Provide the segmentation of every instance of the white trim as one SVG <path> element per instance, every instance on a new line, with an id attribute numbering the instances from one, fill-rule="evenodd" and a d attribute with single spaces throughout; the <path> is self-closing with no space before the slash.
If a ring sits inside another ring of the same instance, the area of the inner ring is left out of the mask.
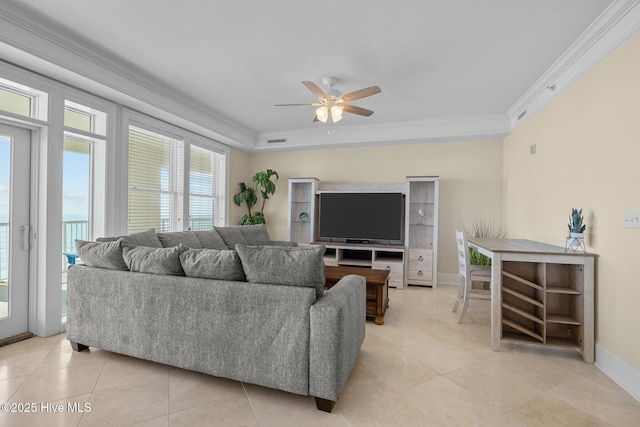
<path id="1" fill-rule="evenodd" d="M 547 104 L 640 29 L 640 0 L 615 0 L 587 29 L 513 105 L 507 112 L 514 130 Z M 526 111 L 525 115 L 518 121 L 518 116 Z"/>
<path id="2" fill-rule="evenodd" d="M 494 115 L 466 117 L 455 117 L 409 121 L 345 126 L 340 125 L 320 126 L 314 129 L 285 130 L 258 134 L 255 151 L 279 151 L 295 149 L 310 149 L 337 146 L 341 147 L 404 144 L 408 142 L 429 142 L 453 140 L 457 141 L 472 139 L 502 139 L 511 132 L 510 118 L 505 114 Z M 286 138 L 286 143 L 268 144 L 267 140 Z"/>
<path id="3" fill-rule="evenodd" d="M 243 148 L 251 148 L 255 141 L 255 133 L 192 99 L 168 87 L 149 74 L 121 60 L 109 52 L 88 42 L 40 17 L 31 14 L 21 6 L 7 2 L 0 10 L 0 51 L 3 57 L 15 63 L 84 90 L 168 121 L 226 144 Z"/>
<path id="4" fill-rule="evenodd" d="M 505 114 L 480 117 L 443 118 L 403 122 L 348 126 L 344 125 L 324 126 L 309 130 L 287 130 L 258 134 L 187 96 L 167 87 L 149 74 L 81 38 L 54 25 L 41 17 L 33 15 L 19 5 L 8 3 L 0 10 L 0 51 L 6 59 L 82 89 L 167 121 L 204 136 L 249 152 L 279 151 L 297 149 L 308 149 L 332 146 L 365 146 L 400 143 L 502 138 L 538 111 L 592 67 L 640 29 L 640 0 L 615 0 L 547 71 L 521 96 Z M 268 145 L 267 139 L 278 139 L 287 137 L 287 143 Z M 517 118 L 523 111 L 527 112 L 521 120 Z"/>
<path id="5" fill-rule="evenodd" d="M 595 349 L 595 366 L 632 396 L 636 400 L 640 403 L 640 368 L 632 365 L 600 344 L 596 342 Z"/>

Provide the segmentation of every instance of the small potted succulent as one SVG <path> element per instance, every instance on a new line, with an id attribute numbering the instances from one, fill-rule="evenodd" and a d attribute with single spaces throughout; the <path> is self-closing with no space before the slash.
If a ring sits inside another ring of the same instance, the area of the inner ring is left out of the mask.
<path id="1" fill-rule="evenodd" d="M 572 210 L 569 221 L 568 225 L 569 233 L 569 237 L 567 237 L 566 242 L 565 250 L 567 251 L 571 250 L 575 251 L 580 250 L 585 251 L 584 240 L 584 230 L 586 229 L 586 225 L 582 224 L 584 219 L 582 213 L 582 209 L 578 210 L 572 207 Z"/>
<path id="2" fill-rule="evenodd" d="M 584 238 L 584 231 L 587 227 L 583 223 L 582 209 L 578 210 L 572 207 L 572 211 L 568 225 L 569 232 L 571 237 L 576 238 Z"/>

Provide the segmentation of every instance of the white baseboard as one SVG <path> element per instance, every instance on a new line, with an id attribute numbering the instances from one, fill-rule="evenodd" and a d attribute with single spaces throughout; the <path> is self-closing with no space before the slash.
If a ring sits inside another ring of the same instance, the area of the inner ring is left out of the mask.
<path id="1" fill-rule="evenodd" d="M 596 342 L 595 349 L 595 366 L 625 390 L 635 399 L 640 402 L 640 369 L 632 365 L 612 352 Z"/>

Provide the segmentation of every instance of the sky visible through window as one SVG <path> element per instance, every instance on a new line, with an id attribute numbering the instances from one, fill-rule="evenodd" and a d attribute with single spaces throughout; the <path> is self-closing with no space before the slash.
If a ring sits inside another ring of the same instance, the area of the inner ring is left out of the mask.
<path id="1" fill-rule="evenodd" d="M 88 221 L 89 207 L 90 156 L 88 154 L 65 151 L 63 161 L 64 166 L 63 179 L 63 221 Z"/>

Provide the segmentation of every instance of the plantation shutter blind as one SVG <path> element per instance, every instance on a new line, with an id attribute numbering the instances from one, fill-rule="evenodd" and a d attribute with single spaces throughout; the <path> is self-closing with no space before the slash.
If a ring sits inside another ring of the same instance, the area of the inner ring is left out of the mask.
<path id="1" fill-rule="evenodd" d="M 129 126 L 128 222 L 128 233 L 154 228 L 159 232 L 183 230 L 182 218 L 183 206 L 183 141 L 133 126 Z"/>
<path id="2" fill-rule="evenodd" d="M 189 230 L 205 230 L 210 229 L 214 226 L 225 226 L 225 211 L 224 198 L 225 176 L 225 156 L 214 151 L 191 144 L 190 148 L 189 177 Z"/>

